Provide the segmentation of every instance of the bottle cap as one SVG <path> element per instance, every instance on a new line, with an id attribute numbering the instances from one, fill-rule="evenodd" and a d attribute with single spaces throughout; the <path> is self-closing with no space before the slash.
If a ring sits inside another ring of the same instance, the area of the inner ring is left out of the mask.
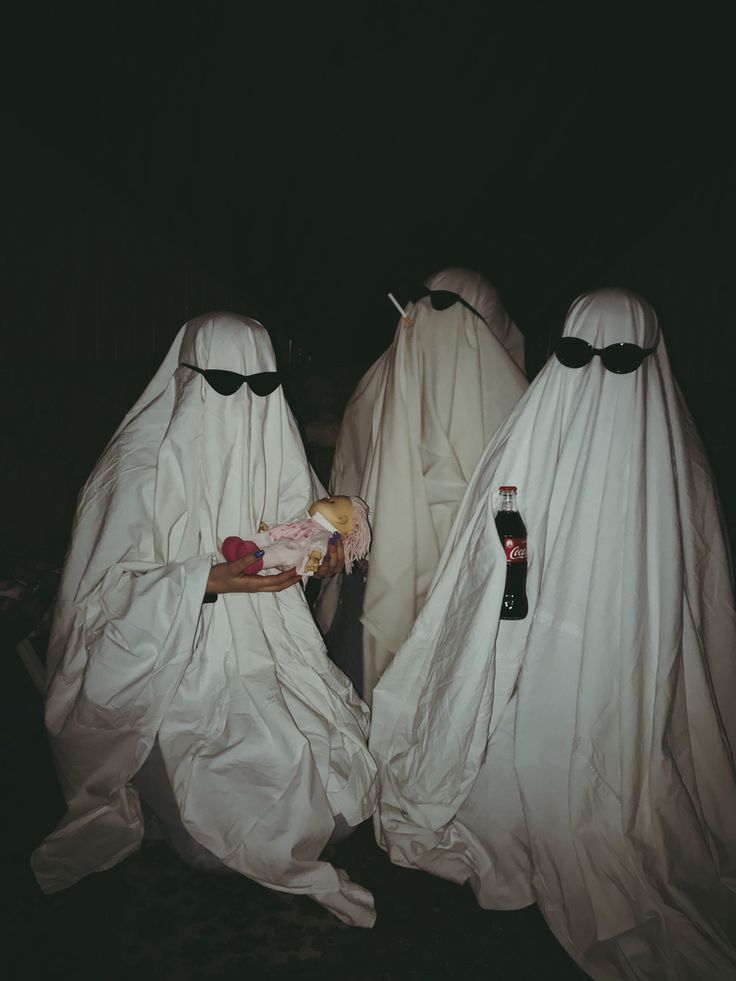
<path id="1" fill-rule="evenodd" d="M 508 492 L 517 492 L 517 487 L 513 485 L 503 485 L 498 488 L 501 493 Z"/>

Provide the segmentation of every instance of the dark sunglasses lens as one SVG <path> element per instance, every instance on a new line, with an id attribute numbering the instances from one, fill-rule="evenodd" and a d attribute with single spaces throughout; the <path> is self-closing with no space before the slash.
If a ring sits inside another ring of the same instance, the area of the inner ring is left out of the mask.
<path id="1" fill-rule="evenodd" d="M 564 366 L 572 368 L 579 368 L 589 363 L 593 355 L 593 349 L 588 343 L 579 338 L 571 337 L 564 337 L 557 340 L 555 345 L 554 352 L 557 358 Z"/>
<path id="2" fill-rule="evenodd" d="M 444 290 L 434 290 L 430 291 L 431 306 L 436 310 L 446 310 L 460 299 L 456 293 Z"/>
<path id="3" fill-rule="evenodd" d="M 209 385 L 217 392 L 222 395 L 227 396 L 231 395 L 238 391 L 245 380 L 244 376 L 237 373 L 218 369 L 207 369 L 203 373 Z"/>
<path id="4" fill-rule="evenodd" d="M 265 396 L 273 392 L 280 384 L 280 379 L 277 372 L 264 372 L 247 376 L 247 381 L 252 392 L 259 396 Z"/>
<path id="5" fill-rule="evenodd" d="M 625 343 L 619 343 L 605 348 L 601 355 L 605 368 L 614 373 L 629 373 L 639 368 L 646 353 L 636 345 Z"/>

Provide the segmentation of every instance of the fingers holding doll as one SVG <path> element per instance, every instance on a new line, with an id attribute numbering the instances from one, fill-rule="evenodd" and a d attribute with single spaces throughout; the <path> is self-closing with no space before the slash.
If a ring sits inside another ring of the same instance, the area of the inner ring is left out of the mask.
<path id="1" fill-rule="evenodd" d="M 294 568 L 274 575 L 263 575 L 253 574 L 245 571 L 254 566 L 260 567 L 258 563 L 263 553 L 254 552 L 236 559 L 213 565 L 210 571 L 207 584 L 207 593 L 221 593 L 244 592 L 250 593 L 269 592 L 279 592 L 301 581 Z"/>
<path id="2" fill-rule="evenodd" d="M 314 574 L 314 578 L 325 578 L 330 577 L 344 570 L 345 565 L 344 548 L 341 535 L 336 531 L 329 540 L 327 550 L 319 567 Z"/>

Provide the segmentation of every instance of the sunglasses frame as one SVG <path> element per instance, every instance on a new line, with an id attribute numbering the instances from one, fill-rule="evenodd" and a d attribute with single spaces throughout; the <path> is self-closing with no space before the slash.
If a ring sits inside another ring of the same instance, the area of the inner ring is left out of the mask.
<path id="1" fill-rule="evenodd" d="M 237 393 L 243 384 L 247 384 L 252 393 L 260 397 L 270 394 L 282 383 L 277 371 L 255 373 L 247 376 L 224 369 L 203 369 L 198 366 L 187 363 L 181 363 L 180 366 L 186 367 L 202 375 L 209 386 L 219 394 L 226 397 Z M 223 390 L 222 383 L 228 390 Z"/>
<path id="2" fill-rule="evenodd" d="M 486 324 L 485 320 L 475 308 L 456 292 L 448 290 L 433 290 L 425 286 L 418 294 L 414 302 L 429 296 L 432 307 L 436 311 L 443 311 L 450 308 L 453 305 L 458 302 L 472 313 L 478 317 Z"/>
<path id="3" fill-rule="evenodd" d="M 638 345 L 627 342 L 620 342 L 608 345 L 604 348 L 596 348 L 581 338 L 566 336 L 562 336 L 556 341 L 554 347 L 554 355 L 563 366 L 575 370 L 583 367 L 589 364 L 595 356 L 599 356 L 606 370 L 618 374 L 627 374 L 636 371 L 643 363 L 645 358 L 656 351 L 657 345 L 650 348 L 643 348 Z M 559 348 L 564 345 L 570 347 L 570 341 L 581 351 L 584 344 L 586 359 L 571 365 L 560 356 Z M 616 352 L 620 355 L 631 351 L 633 357 L 638 358 L 637 362 L 630 367 L 615 367 L 615 360 Z"/>

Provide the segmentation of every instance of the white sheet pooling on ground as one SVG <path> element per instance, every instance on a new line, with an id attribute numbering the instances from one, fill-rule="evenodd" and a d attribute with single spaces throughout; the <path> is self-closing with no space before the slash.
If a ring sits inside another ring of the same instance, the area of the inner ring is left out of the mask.
<path id="1" fill-rule="evenodd" d="M 366 698 L 411 628 L 431 580 L 469 478 L 487 442 L 527 386 L 523 373 L 523 337 L 504 309 L 496 290 L 477 273 L 449 268 L 426 280 L 430 289 L 456 292 L 479 312 L 480 318 L 458 302 L 444 310 L 434 310 L 428 297 L 407 306 L 413 325 L 400 320 L 392 345 L 366 373 L 346 407 L 336 449 L 331 484 L 334 493 L 359 495 L 369 505 L 373 535 L 363 609 L 363 685 Z M 320 599 L 318 621 L 326 633 L 335 614 L 338 582 L 327 584 Z"/>
<path id="2" fill-rule="evenodd" d="M 695 981 L 735 976 L 736 790 L 733 761 L 736 714 L 736 621 L 729 558 L 709 465 L 672 374 L 653 311 L 635 295 L 608 289 L 580 298 L 572 307 L 564 331 L 600 348 L 622 340 L 658 350 L 637 371 L 620 376 L 606 371 L 598 357 L 582 369 L 568 369 L 551 358 L 489 445 L 470 483 L 419 620 L 374 692 L 371 746 L 384 779 L 377 834 L 395 862 L 470 883 L 484 908 L 515 908 L 537 901 L 556 936 L 594 979 Z M 498 622 L 506 565 L 494 522 L 499 484 L 516 483 L 529 538 L 528 618 L 520 622 Z"/>
<path id="3" fill-rule="evenodd" d="M 311 501 L 325 495 L 309 468 L 295 422 L 280 388 L 264 398 L 252 394 L 246 384 L 232 396 L 217 395 L 199 374 L 178 365 L 183 362 L 247 374 L 276 370 L 273 351 L 265 330 L 255 322 L 229 313 L 201 317 L 183 327 L 157 374 L 115 434 L 82 492 L 60 591 L 50 648 L 46 719 L 69 813 L 33 855 L 33 868 L 46 892 L 67 887 L 89 872 L 111 866 L 139 846 L 143 828 L 138 795 L 129 784 L 157 740 L 185 828 L 194 839 L 230 867 L 272 888 L 311 895 L 346 922 L 369 927 L 375 919 L 371 894 L 319 858 L 339 816 L 356 826 L 373 812 L 375 767 L 366 747 L 367 712 L 345 677 L 330 662 L 299 586 L 278 593 L 222 594 L 216 604 L 201 606 L 212 558 L 225 537 L 302 515 Z"/>

